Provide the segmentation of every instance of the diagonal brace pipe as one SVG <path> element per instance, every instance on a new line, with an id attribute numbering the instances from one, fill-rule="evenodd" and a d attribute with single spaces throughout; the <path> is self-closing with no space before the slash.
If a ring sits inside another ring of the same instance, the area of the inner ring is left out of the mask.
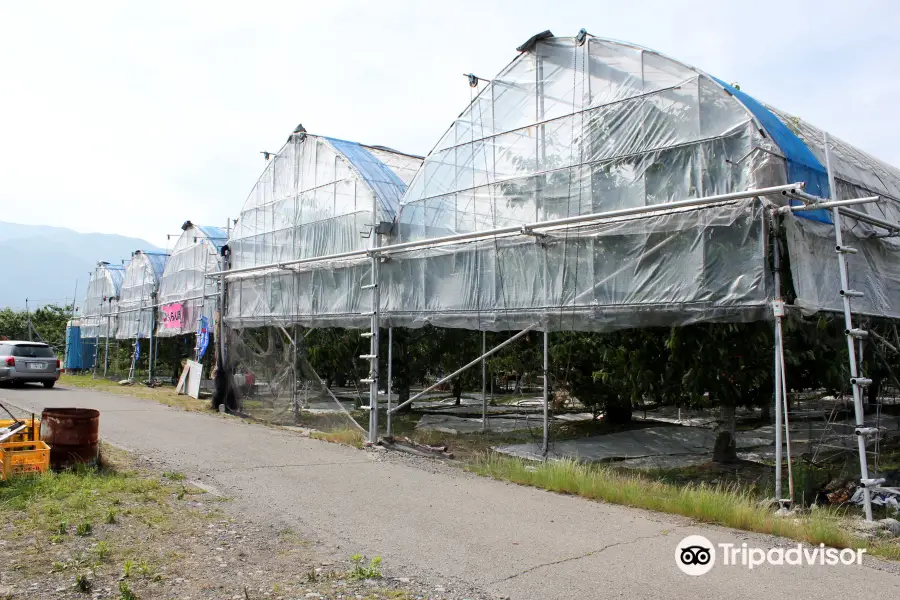
<path id="1" fill-rule="evenodd" d="M 392 409 L 389 412 L 394 413 L 436 388 L 445 382 L 450 380 L 457 376 L 466 370 L 478 364 L 484 359 L 494 354 L 506 346 L 512 343 L 539 326 L 537 324 L 533 324 L 495 347 L 459 369 L 428 387 Z"/>

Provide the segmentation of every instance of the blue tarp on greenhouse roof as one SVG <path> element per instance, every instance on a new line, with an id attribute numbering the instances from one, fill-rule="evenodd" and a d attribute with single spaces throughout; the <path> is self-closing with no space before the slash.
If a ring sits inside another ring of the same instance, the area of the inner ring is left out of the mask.
<path id="1" fill-rule="evenodd" d="M 120 293 L 122 284 L 124 280 L 125 270 L 125 265 L 120 265 L 107 264 L 103 265 L 109 274 L 115 288 L 116 294 Z"/>
<path id="2" fill-rule="evenodd" d="M 195 227 L 199 230 L 219 249 L 228 241 L 228 236 L 225 230 L 219 227 L 195 225 Z"/>
<path id="3" fill-rule="evenodd" d="M 751 96 L 717 78 L 713 78 L 750 111 L 784 153 L 787 164 L 789 182 L 807 182 L 805 192 L 824 198 L 830 197 L 827 173 L 826 169 L 805 144 L 779 117 Z M 832 224 L 831 216 L 824 210 L 797 213 L 797 216 L 820 222 Z"/>
<path id="4" fill-rule="evenodd" d="M 326 137 L 328 142 L 349 161 L 363 179 L 374 191 L 384 212 L 383 216 L 389 220 L 393 220 L 399 212 L 400 201 L 407 187 L 394 171 L 373 155 L 367 149 L 355 142 Z"/>
<path id="5" fill-rule="evenodd" d="M 147 257 L 156 275 L 157 279 L 161 278 L 165 268 L 169 255 L 164 253 L 150 252 L 142 251 L 142 254 Z"/>

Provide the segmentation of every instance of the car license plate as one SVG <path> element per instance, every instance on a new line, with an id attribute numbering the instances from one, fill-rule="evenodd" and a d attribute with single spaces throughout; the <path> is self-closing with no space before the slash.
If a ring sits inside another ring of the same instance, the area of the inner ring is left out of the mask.
<path id="1" fill-rule="evenodd" d="M 31 362 L 33 363 L 29 363 L 29 369 L 37 370 L 41 370 L 45 369 L 46 365 L 45 363 L 39 363 Z"/>

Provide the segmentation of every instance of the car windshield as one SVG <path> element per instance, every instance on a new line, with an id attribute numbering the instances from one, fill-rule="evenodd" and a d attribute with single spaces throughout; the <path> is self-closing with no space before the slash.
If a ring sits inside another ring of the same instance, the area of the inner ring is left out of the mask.
<path id="1" fill-rule="evenodd" d="M 55 354 L 50 347 L 42 345 L 13 345 L 12 356 L 18 357 L 39 358 L 55 358 Z"/>

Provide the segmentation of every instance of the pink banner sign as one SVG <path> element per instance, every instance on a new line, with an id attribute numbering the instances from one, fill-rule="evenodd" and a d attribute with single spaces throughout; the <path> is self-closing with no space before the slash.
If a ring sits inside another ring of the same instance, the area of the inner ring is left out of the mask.
<path id="1" fill-rule="evenodd" d="M 183 303 L 174 303 L 172 304 L 164 305 L 162 308 L 162 315 L 164 328 L 182 328 L 182 323 L 184 318 Z"/>

